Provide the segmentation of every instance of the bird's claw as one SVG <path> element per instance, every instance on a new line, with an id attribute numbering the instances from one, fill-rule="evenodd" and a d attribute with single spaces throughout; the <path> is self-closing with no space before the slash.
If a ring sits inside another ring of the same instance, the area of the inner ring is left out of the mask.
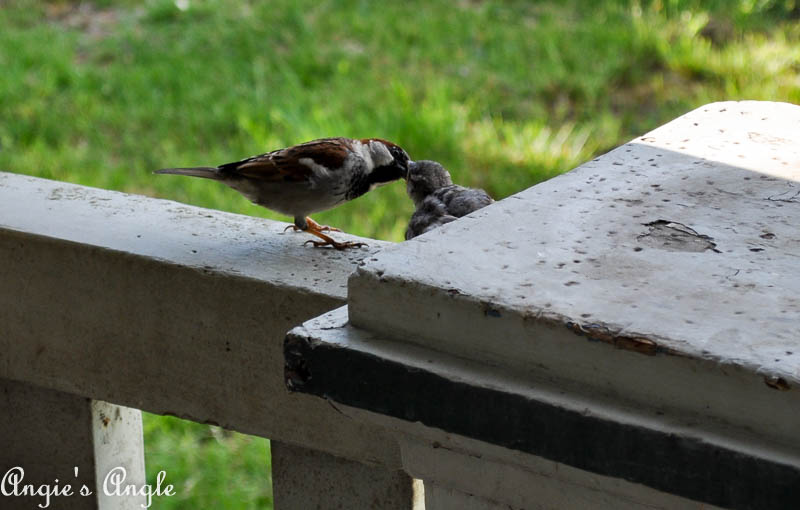
<path id="1" fill-rule="evenodd" d="M 342 232 L 342 230 L 338 228 L 325 225 L 320 225 L 315 223 L 310 224 L 308 230 L 311 230 L 319 232 Z M 295 231 L 302 231 L 303 229 L 293 224 L 289 224 L 284 230 L 285 232 L 291 229 Z"/>

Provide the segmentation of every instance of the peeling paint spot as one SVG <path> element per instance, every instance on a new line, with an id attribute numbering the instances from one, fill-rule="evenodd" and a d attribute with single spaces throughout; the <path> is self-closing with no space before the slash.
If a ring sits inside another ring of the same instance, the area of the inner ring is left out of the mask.
<path id="1" fill-rule="evenodd" d="M 304 385 L 313 378 L 305 361 L 302 357 L 301 346 L 303 339 L 289 335 L 284 339 L 284 355 L 285 361 L 284 374 L 284 378 L 286 386 L 289 390 L 294 391 Z"/>
<path id="2" fill-rule="evenodd" d="M 669 352 L 659 347 L 657 343 L 647 338 L 614 334 L 608 328 L 598 324 L 591 324 L 583 325 L 572 322 L 567 322 L 566 327 L 576 334 L 587 337 L 590 341 L 598 341 L 610 344 L 619 349 L 628 350 L 652 356 L 662 352 Z"/>
<path id="3" fill-rule="evenodd" d="M 683 224 L 666 220 L 657 220 L 643 225 L 650 227 L 648 232 L 637 237 L 638 241 L 652 248 L 661 249 L 669 251 L 692 252 L 703 252 L 709 250 L 717 253 L 721 253 L 716 248 L 716 244 L 710 236 L 700 234 L 691 228 Z"/>
<path id="4" fill-rule="evenodd" d="M 500 311 L 491 307 L 491 305 L 485 305 L 484 311 L 484 315 L 497 318 L 503 317 Z"/>
<path id="5" fill-rule="evenodd" d="M 766 376 L 764 379 L 765 384 L 771 388 L 781 391 L 787 391 L 791 389 L 791 387 L 785 379 L 781 377 L 770 376 Z"/>
<path id="6" fill-rule="evenodd" d="M 800 202 L 800 191 L 794 191 L 790 190 L 778 194 L 767 197 L 767 200 L 777 202 L 788 202 L 795 203 Z"/>

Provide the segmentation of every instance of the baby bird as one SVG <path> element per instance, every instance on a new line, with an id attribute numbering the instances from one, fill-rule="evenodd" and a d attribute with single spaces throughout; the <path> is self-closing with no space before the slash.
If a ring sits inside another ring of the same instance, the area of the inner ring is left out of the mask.
<path id="1" fill-rule="evenodd" d="M 486 192 L 480 189 L 467 188 L 453 184 L 449 172 L 441 165 L 434 161 L 424 160 L 410 163 L 407 178 L 407 193 L 414 203 L 416 209 L 411 218 L 405 234 L 406 241 L 459 218 L 488 205 L 495 201 Z"/>
<path id="2" fill-rule="evenodd" d="M 317 224 L 307 215 L 330 209 L 364 194 L 374 188 L 405 177 L 408 169 L 409 156 L 402 148 L 391 142 L 376 138 L 358 140 L 338 137 L 315 140 L 214 167 L 172 168 L 157 170 L 156 174 L 176 174 L 217 180 L 236 190 L 256 204 L 294 218 L 294 225 L 286 228 L 305 231 L 323 240 L 310 242 L 316 247 L 329 246 L 339 250 L 363 246 L 360 242 L 338 242 L 322 232 L 341 230 Z"/>

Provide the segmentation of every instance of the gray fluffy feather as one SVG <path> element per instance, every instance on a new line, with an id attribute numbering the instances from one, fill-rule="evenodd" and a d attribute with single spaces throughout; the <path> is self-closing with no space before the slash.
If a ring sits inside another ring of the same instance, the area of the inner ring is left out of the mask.
<path id="1" fill-rule="evenodd" d="M 486 192 L 480 189 L 468 188 L 453 184 L 449 172 L 439 164 L 433 161 L 419 161 L 409 165 L 409 174 L 407 180 L 407 192 L 414 202 L 416 209 L 410 220 L 404 237 L 408 240 L 446 224 L 488 205 L 494 201 Z"/>

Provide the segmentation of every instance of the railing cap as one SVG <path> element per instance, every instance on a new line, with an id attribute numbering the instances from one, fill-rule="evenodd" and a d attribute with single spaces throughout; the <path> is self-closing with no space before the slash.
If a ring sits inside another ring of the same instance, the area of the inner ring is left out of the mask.
<path id="1" fill-rule="evenodd" d="M 715 103 L 703 106 L 568 173 L 517 194 L 419 238 L 381 252 L 350 279 L 350 318 L 356 326 L 421 342 L 465 357 L 512 364 L 537 363 L 536 347 L 494 338 L 511 317 L 539 324 L 550 323 L 591 339 L 647 354 L 674 354 L 741 366 L 764 375 L 777 386 L 800 384 L 800 348 L 796 347 L 800 317 L 797 219 L 800 208 L 800 105 L 751 101 Z M 456 308 L 484 310 L 456 319 Z M 536 334 L 518 342 L 534 344 Z"/>

